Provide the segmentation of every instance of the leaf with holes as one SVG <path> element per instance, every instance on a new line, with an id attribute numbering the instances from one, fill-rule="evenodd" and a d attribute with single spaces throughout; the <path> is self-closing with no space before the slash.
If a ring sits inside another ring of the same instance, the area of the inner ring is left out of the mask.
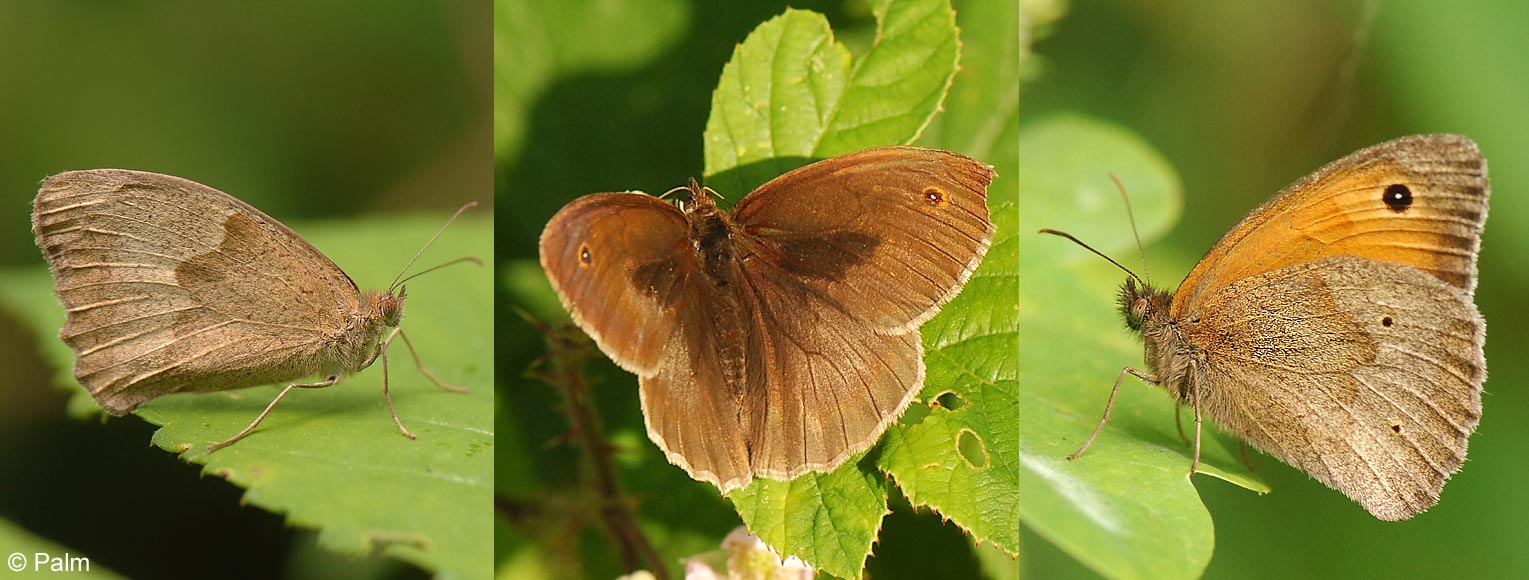
<path id="1" fill-rule="evenodd" d="M 960 101 L 918 145 L 957 150 L 994 164 L 1000 176 L 989 189 L 989 208 L 998 232 L 985 260 L 956 299 L 921 329 L 927 372 L 925 386 L 907 415 L 889 429 L 883 445 L 827 474 L 811 474 L 790 482 L 758 481 L 730 496 L 749 528 L 786 554 L 797 554 L 826 572 L 842 576 L 858 575 L 888 505 L 881 471 L 891 474 L 915 505 L 931 506 L 980 539 L 1016 554 L 1017 459 L 1015 325 L 1016 188 L 1017 54 L 1005 49 L 1015 43 L 1016 7 L 971 3 L 972 13 L 959 16 L 985 50 L 968 61 L 972 73 L 953 85 L 959 46 L 954 18 L 946 1 L 874 2 L 873 9 L 880 24 L 874 46 L 852 63 L 848 50 L 835 42 L 825 20 L 815 14 L 793 10 L 761 26 L 733 53 L 715 92 L 706 138 L 708 184 L 725 191 L 745 191 L 806 162 L 867 147 L 912 143 L 926 130 L 947 94 Z M 954 409 L 932 403 L 943 392 L 970 403 Z"/>
<path id="2" fill-rule="evenodd" d="M 756 28 L 736 49 L 724 69 L 714 94 L 705 133 L 705 172 L 710 186 L 719 191 L 746 192 L 805 162 L 878 146 L 911 143 L 929 123 L 946 96 L 957 69 L 959 44 L 954 15 L 948 0 L 876 0 L 871 6 L 879 26 L 873 47 L 852 61 L 848 47 L 836 42 L 826 19 L 817 13 L 791 9 Z"/>
<path id="3" fill-rule="evenodd" d="M 1021 230 L 1018 226 L 1018 94 L 1017 5 L 1013 3 L 969 3 L 959 5 L 958 19 L 964 43 L 961 72 L 953 86 L 946 113 L 938 117 L 919 143 L 968 153 L 992 163 L 998 176 L 989 188 L 989 209 L 997 232 L 985 260 L 958 297 L 921 329 L 926 351 L 927 379 L 919 400 L 931 407 L 928 416 L 917 422 L 906 419 L 891 427 L 878 465 L 891 475 L 913 505 L 930 507 L 971 534 L 977 542 L 990 542 L 1011 555 L 1018 554 L 1018 415 L 1018 312 L 1014 306 L 1020 284 L 1017 263 Z"/>

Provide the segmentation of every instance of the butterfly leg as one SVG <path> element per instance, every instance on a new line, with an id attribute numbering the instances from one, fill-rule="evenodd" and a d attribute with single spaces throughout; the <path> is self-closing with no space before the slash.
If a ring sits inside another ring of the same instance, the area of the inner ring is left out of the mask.
<path id="1" fill-rule="evenodd" d="M 1078 450 L 1066 457 L 1067 460 L 1073 460 L 1080 456 L 1089 448 L 1108 420 L 1118 391 L 1125 375 L 1129 373 L 1151 383 L 1156 383 L 1157 379 L 1151 375 L 1130 367 L 1124 367 L 1117 377 L 1106 405 L 1102 418 L 1096 425 L 1092 433 Z"/>
<path id="2" fill-rule="evenodd" d="M 1186 445 L 1190 443 L 1189 439 L 1186 436 L 1182 428 L 1181 419 L 1181 415 L 1182 405 L 1175 404 L 1175 424 L 1176 430 L 1182 442 Z"/>
<path id="3" fill-rule="evenodd" d="M 470 392 L 467 388 L 450 385 L 437 378 L 433 373 L 423 366 L 415 348 L 410 340 L 400 327 L 394 330 L 404 341 L 414 361 L 419 372 L 425 376 L 441 389 L 453 392 L 462 393 Z"/>
<path id="4" fill-rule="evenodd" d="M 244 437 L 254 430 L 280 401 L 294 388 L 321 388 L 334 385 L 339 379 L 339 375 L 331 375 L 323 381 L 312 383 L 298 383 L 289 385 L 279 393 L 275 399 L 245 428 L 240 432 L 227 440 L 211 445 L 208 449 L 209 453 L 228 446 Z"/>
<path id="5" fill-rule="evenodd" d="M 389 390 L 389 384 L 388 361 L 386 353 L 386 348 L 396 336 L 400 335 L 401 329 L 395 328 L 385 341 L 380 345 L 379 352 L 382 360 L 384 389 L 383 394 L 396 425 L 402 434 L 412 440 L 418 438 L 405 428 L 396 412 Z"/>
<path id="6" fill-rule="evenodd" d="M 1239 441 L 1239 452 L 1244 464 L 1252 473 L 1257 474 L 1258 472 L 1254 465 L 1252 463 L 1249 455 L 1247 451 L 1247 445 L 1245 441 Z"/>
<path id="7" fill-rule="evenodd" d="M 1200 459 L 1201 447 L 1202 425 L 1201 399 L 1197 383 L 1192 386 L 1194 405 L 1195 435 L 1193 449 L 1193 457 L 1189 474 L 1192 476 L 1196 473 Z M 1199 376 L 1197 372 L 1197 362 L 1191 358 L 1189 377 L 1195 377 Z"/>

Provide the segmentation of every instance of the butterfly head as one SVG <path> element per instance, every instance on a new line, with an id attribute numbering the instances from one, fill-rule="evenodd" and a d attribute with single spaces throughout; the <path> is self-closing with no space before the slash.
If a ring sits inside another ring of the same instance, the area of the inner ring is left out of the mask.
<path id="1" fill-rule="evenodd" d="M 385 328 L 395 328 L 401 323 L 405 292 L 401 288 L 396 292 L 369 292 L 364 295 L 365 305 L 360 314 L 355 317 L 353 326 L 371 326 L 378 332 Z"/>
<path id="2" fill-rule="evenodd" d="M 1143 282 L 1138 283 L 1136 278 L 1130 276 L 1122 286 L 1118 298 L 1118 306 L 1127 325 L 1132 331 L 1141 331 L 1144 325 L 1151 323 L 1163 315 L 1171 301 L 1171 295 L 1165 291 L 1158 290 Z"/>
<path id="3" fill-rule="evenodd" d="M 721 199 L 721 195 L 711 188 L 701 186 L 696 179 L 690 178 L 688 185 L 676 187 L 658 196 L 662 199 L 681 191 L 687 192 L 691 195 L 688 200 L 677 200 L 676 204 L 682 212 L 689 216 L 693 214 L 705 216 L 717 213 L 718 206 L 714 197 Z"/>
<path id="4" fill-rule="evenodd" d="M 368 291 L 362 297 L 364 304 L 360 311 L 352 314 L 342 333 L 342 337 L 335 341 L 334 348 L 338 362 L 334 371 L 325 371 L 341 375 L 353 373 L 370 366 L 384 349 L 380 345 L 388 328 L 396 328 L 401 322 L 404 294 L 401 290 L 396 293 L 389 291 Z"/>
<path id="5" fill-rule="evenodd" d="M 1043 229 L 1039 232 L 1065 238 L 1098 255 L 1125 272 L 1129 276 L 1118 294 L 1118 307 L 1129 328 L 1134 331 L 1141 331 L 1144 325 L 1150 324 L 1162 316 L 1171 300 L 1171 295 L 1166 292 L 1155 289 L 1144 279 L 1112 258 L 1067 233 L 1049 229 Z"/>
<path id="6" fill-rule="evenodd" d="M 379 294 L 374 307 L 379 318 L 387 328 L 396 328 L 401 322 L 403 303 L 406 296 L 406 287 L 400 287 L 396 294 L 391 293 Z"/>

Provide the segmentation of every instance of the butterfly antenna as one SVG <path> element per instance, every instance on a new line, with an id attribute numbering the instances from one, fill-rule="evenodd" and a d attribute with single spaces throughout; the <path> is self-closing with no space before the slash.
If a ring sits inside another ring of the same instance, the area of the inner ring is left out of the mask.
<path id="1" fill-rule="evenodd" d="M 1068 239 L 1101 257 L 1125 272 L 1131 277 L 1146 286 L 1146 282 L 1140 277 L 1128 268 L 1101 252 L 1095 249 L 1068 233 L 1050 229 L 1040 229 L 1039 233 L 1055 235 Z"/>
<path id="2" fill-rule="evenodd" d="M 408 276 L 396 282 L 392 287 L 396 288 L 410 280 L 430 272 L 441 269 L 445 267 L 459 263 L 472 263 L 479 266 L 483 265 L 481 260 L 475 257 L 460 257 L 415 273 Z"/>
<path id="3" fill-rule="evenodd" d="M 415 274 L 405 278 L 404 275 L 423 253 L 429 248 L 451 223 L 467 210 L 476 206 L 477 202 L 473 201 L 465 204 L 454 213 L 404 267 L 389 287 L 389 292 L 398 287 L 401 283 L 421 274 L 455 263 L 465 261 L 471 261 L 481 265 L 481 261 L 474 258 L 460 258 Z"/>
<path id="4" fill-rule="evenodd" d="M 692 177 L 687 185 L 674 187 L 657 197 L 662 199 L 676 192 L 683 191 L 687 191 L 691 193 L 691 204 L 698 197 L 709 194 L 719 199 L 725 199 L 720 193 L 709 187 L 702 187 L 697 180 Z M 685 200 L 680 200 L 681 209 L 684 209 Z"/>
<path id="5" fill-rule="evenodd" d="M 1145 252 L 1139 233 L 1130 201 L 1126 189 L 1120 179 L 1114 173 L 1110 173 L 1110 177 L 1117 187 L 1122 196 L 1139 253 L 1143 269 L 1142 278 L 1137 278 L 1143 285 L 1147 285 L 1143 278 L 1150 281 L 1150 274 L 1148 270 Z M 1135 273 L 1131 275 L 1135 278 Z"/>
<path id="6" fill-rule="evenodd" d="M 660 199 L 667 198 L 668 196 L 680 191 L 687 191 L 692 189 L 692 185 L 684 185 L 682 186 L 678 186 L 670 189 L 658 196 Z M 693 178 L 691 181 L 693 185 L 695 182 Z"/>
<path id="7" fill-rule="evenodd" d="M 721 194 L 708 186 L 706 187 L 702 187 L 702 191 L 707 194 L 709 194 L 719 200 L 726 200 L 726 197 Z"/>

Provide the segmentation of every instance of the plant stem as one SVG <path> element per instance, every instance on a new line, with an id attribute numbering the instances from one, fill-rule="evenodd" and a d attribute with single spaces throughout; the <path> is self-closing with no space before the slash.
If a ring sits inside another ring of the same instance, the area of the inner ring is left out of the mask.
<path id="1" fill-rule="evenodd" d="M 622 492 L 617 478 L 613 459 L 613 446 L 606 441 L 589 395 L 581 370 L 591 351 L 589 340 L 576 328 L 566 325 L 561 327 L 548 329 L 547 336 L 551 364 L 544 378 L 562 393 L 571 426 L 571 434 L 584 450 L 593 490 L 598 500 L 600 516 L 608 533 L 619 549 L 625 571 L 632 572 L 643 568 L 643 562 L 658 580 L 669 579 L 667 567 L 639 528 L 629 503 Z"/>

